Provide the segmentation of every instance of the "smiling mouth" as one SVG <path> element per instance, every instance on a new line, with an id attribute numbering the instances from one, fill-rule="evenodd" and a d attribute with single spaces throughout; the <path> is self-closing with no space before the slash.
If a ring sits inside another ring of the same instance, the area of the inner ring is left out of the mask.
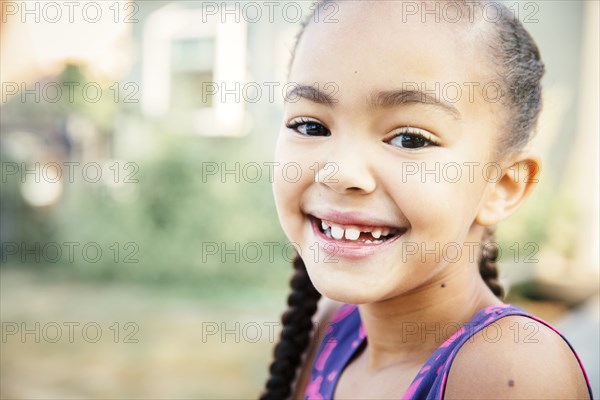
<path id="1" fill-rule="evenodd" d="M 378 245 L 386 242 L 400 236 L 405 233 L 408 229 L 401 228 L 378 226 L 369 227 L 365 226 L 347 225 L 343 225 L 320 219 L 309 214 L 308 216 L 315 229 L 328 239 L 335 242 L 351 244 L 366 245 Z"/>

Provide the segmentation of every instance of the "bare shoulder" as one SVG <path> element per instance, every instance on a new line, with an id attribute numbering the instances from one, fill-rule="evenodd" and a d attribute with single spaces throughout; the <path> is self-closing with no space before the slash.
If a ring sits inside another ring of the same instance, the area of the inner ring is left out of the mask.
<path id="1" fill-rule="evenodd" d="M 313 318 L 315 329 L 312 336 L 311 342 L 303 360 L 301 368 L 293 388 L 293 399 L 303 399 L 304 392 L 309 380 L 312 366 L 316 352 L 324 336 L 326 328 L 333 317 L 339 309 L 345 303 L 335 301 L 323 296 L 319 301 L 317 310 Z"/>
<path id="2" fill-rule="evenodd" d="M 566 342 L 554 331 L 542 323 L 524 316 L 509 316 L 502 318 L 476 334 L 464 344 L 457 354 L 449 373 L 444 398 L 452 399 L 590 399 L 585 379 L 576 357 Z"/>

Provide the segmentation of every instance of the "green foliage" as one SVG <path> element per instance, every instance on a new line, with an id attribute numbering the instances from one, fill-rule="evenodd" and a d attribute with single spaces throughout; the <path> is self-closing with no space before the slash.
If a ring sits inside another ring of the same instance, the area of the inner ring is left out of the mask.
<path id="1" fill-rule="evenodd" d="M 93 184 L 80 185 L 72 190 L 59 208 L 61 225 L 60 236 L 64 241 L 99 242 L 103 249 L 117 242 L 121 253 L 115 260 L 113 250 L 96 265 L 82 264 L 64 267 L 83 275 L 115 279 L 131 279 L 156 283 L 179 282 L 197 285 L 200 290 L 209 290 L 208 286 L 280 284 L 280 279 L 288 275 L 288 264 L 280 250 L 270 262 L 264 242 L 285 242 L 278 227 L 269 182 L 235 182 L 235 176 L 229 176 L 223 184 L 220 178 L 203 179 L 200 172 L 203 153 L 215 157 L 217 150 L 206 140 L 200 147 L 197 142 L 194 153 L 186 150 L 190 143 L 167 140 L 159 159 L 139 162 L 138 183 L 126 183 L 116 188 Z M 241 249 L 255 242 L 263 253 L 256 263 L 254 252 L 245 254 Z M 114 193 L 120 190 L 131 190 L 126 185 L 134 185 L 135 196 L 123 201 Z M 124 262 L 125 256 L 132 253 L 137 245 L 140 249 L 128 260 L 137 262 Z M 235 254 L 225 254 L 222 249 L 233 250 Z"/>
<path id="2" fill-rule="evenodd" d="M 224 176 L 207 176 L 201 174 L 206 162 L 223 163 L 230 169 L 249 161 L 260 164 L 271 159 L 272 151 L 255 131 L 242 138 L 195 137 L 174 135 L 167 126 L 156 125 L 153 132 L 148 132 L 158 149 L 137 160 L 129 158 L 119 164 L 122 173 L 124 162 L 135 168 L 134 182 L 125 182 L 122 174 L 117 183 L 112 182 L 110 153 L 98 147 L 99 159 L 81 160 L 76 153 L 63 161 L 96 162 L 103 165 L 103 179 L 98 182 L 89 182 L 82 178 L 80 169 L 74 182 L 64 182 L 64 192 L 58 203 L 42 209 L 29 206 L 22 199 L 20 181 L 14 180 L 2 187 L 2 213 L 7 233 L 1 241 L 23 242 L 27 248 L 54 242 L 64 251 L 57 262 L 44 258 L 39 262 L 29 255 L 24 263 L 17 257 L 10 258 L 8 263 L 48 271 L 58 277 L 113 281 L 129 281 L 147 284 L 187 286 L 205 294 L 224 295 L 228 292 L 249 288 L 282 289 L 291 271 L 289 256 L 281 250 L 286 241 L 279 227 L 272 197 L 271 185 L 266 174 L 257 182 L 249 182 L 232 174 Z M 10 117 L 3 130 L 25 129 L 43 137 L 43 130 L 58 121 L 64 121 L 74 115 L 87 120 L 94 126 L 101 139 L 99 146 L 113 147 L 123 122 L 141 118 L 137 111 L 119 110 L 109 96 L 103 96 L 102 103 L 33 104 L 16 102 L 7 106 Z M 69 66 L 57 80 L 67 82 L 85 82 L 84 74 L 77 66 Z M 81 253 L 85 244 L 98 244 L 103 254 L 94 262 L 86 260 Z M 64 243 L 76 243 L 74 260 L 69 259 L 69 249 Z M 278 242 L 272 258 L 264 242 Z M 233 250 L 240 249 L 226 255 L 222 250 Z M 11 158 L 3 153 L 3 162 Z M 257 247 L 263 253 L 256 258 Z"/>

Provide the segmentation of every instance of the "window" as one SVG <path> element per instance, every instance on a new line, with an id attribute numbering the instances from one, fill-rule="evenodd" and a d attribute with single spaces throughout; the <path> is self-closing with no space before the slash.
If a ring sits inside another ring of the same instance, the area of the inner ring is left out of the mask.
<path id="1" fill-rule="evenodd" d="M 247 28 L 244 22 L 227 21 L 223 23 L 218 17 L 206 20 L 201 8 L 187 8 L 179 4 L 172 3 L 151 14 L 144 28 L 143 37 L 142 81 L 142 111 L 149 116 L 166 120 L 174 131 L 213 136 L 238 136 L 246 134 L 245 113 L 244 101 L 237 100 L 235 95 L 225 95 L 225 89 L 244 86 L 245 80 L 246 52 L 246 34 Z"/>

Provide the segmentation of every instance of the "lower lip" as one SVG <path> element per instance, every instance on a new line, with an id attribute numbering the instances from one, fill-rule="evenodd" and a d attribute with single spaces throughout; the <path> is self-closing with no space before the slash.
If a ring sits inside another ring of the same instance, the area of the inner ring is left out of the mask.
<path id="1" fill-rule="evenodd" d="M 318 225 L 320 221 L 313 217 L 309 217 L 316 239 L 319 248 L 329 255 L 329 260 L 333 261 L 336 257 L 348 259 L 360 259 L 371 256 L 383 250 L 402 236 L 406 232 L 402 232 L 383 242 L 378 244 L 346 241 L 342 241 L 327 237 L 320 229 Z"/>

